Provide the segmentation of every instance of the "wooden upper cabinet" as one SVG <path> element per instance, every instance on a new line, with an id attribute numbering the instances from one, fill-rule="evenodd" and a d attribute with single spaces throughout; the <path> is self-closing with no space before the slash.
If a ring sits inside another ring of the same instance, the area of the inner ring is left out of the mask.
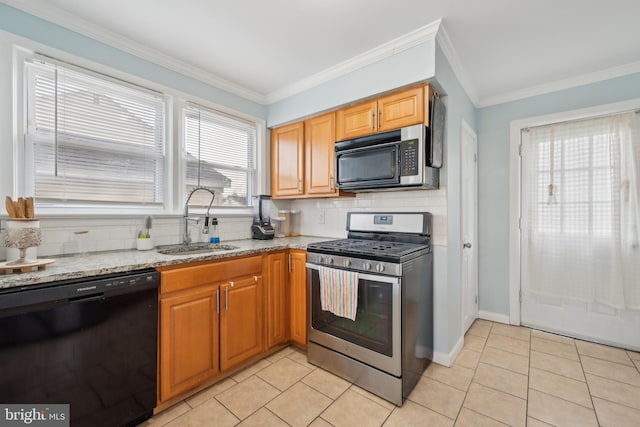
<path id="1" fill-rule="evenodd" d="M 342 140 L 370 134 L 376 132 L 377 101 L 373 100 L 338 110 L 336 114 L 336 136 L 338 141 Z"/>
<path id="2" fill-rule="evenodd" d="M 430 90 L 429 85 L 423 85 L 397 92 L 369 101 L 341 109 L 336 112 L 336 140 L 338 141 L 396 129 L 421 123 L 428 125 L 429 110 L 428 105 Z"/>
<path id="3" fill-rule="evenodd" d="M 424 87 L 417 87 L 389 95 L 378 99 L 378 132 L 382 132 L 416 124 L 423 122 L 425 117 L 424 100 Z"/>
<path id="4" fill-rule="evenodd" d="M 335 135 L 335 113 L 333 112 L 309 119 L 305 123 L 305 193 L 308 195 L 322 195 L 339 194 L 335 187 L 334 174 L 334 145 L 336 140 Z"/>
<path id="5" fill-rule="evenodd" d="M 302 122 L 292 124 L 271 130 L 271 195 L 275 198 L 283 196 L 294 196 L 303 194 L 304 154 L 304 126 Z"/>

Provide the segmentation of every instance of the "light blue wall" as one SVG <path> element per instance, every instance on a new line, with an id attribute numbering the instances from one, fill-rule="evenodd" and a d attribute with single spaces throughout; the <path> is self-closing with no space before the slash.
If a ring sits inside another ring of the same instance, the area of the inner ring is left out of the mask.
<path id="1" fill-rule="evenodd" d="M 35 41 L 72 54 L 178 90 L 258 118 L 266 119 L 266 107 L 163 67 L 77 33 L 4 4 L 0 2 L 0 29 Z M 2 93 L 3 99 L 10 100 L 11 94 Z M 8 60 L 2 57 L 2 61 Z"/>
<path id="2" fill-rule="evenodd" d="M 515 120 L 590 107 L 632 99 L 640 98 L 640 73 L 639 73 L 516 101 L 479 109 L 477 116 L 477 125 L 479 140 L 479 309 L 504 315 L 509 315 L 509 211 L 510 207 L 509 192 L 510 166 L 510 122 Z"/>
<path id="3" fill-rule="evenodd" d="M 440 287 L 435 290 L 443 296 L 436 299 L 447 311 L 446 335 L 441 336 L 443 340 L 446 336 L 446 342 L 439 343 L 441 348 L 451 351 L 456 343 L 462 335 L 461 285 L 461 187 L 460 183 L 461 129 L 463 119 L 474 131 L 476 127 L 476 109 L 456 77 L 441 49 L 437 45 L 436 54 L 436 80 L 446 94 L 444 99 L 447 109 L 445 136 L 446 144 L 444 168 L 441 172 L 447 177 L 443 181 L 447 188 L 448 197 L 447 202 L 448 240 L 446 274 L 447 278 L 444 288 Z"/>
<path id="4" fill-rule="evenodd" d="M 435 41 L 428 41 L 342 76 L 336 78 L 310 89 L 269 105 L 268 111 L 267 126 L 272 127 L 338 107 L 345 104 L 414 83 L 434 78 L 434 57 Z"/>

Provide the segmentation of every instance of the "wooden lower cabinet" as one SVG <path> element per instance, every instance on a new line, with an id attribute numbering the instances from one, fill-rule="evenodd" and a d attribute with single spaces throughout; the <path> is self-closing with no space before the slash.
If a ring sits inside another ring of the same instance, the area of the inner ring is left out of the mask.
<path id="1" fill-rule="evenodd" d="M 219 332 L 217 306 L 217 297 L 220 288 L 216 285 L 206 285 L 174 294 L 160 300 L 160 355 L 160 400 L 164 401 L 191 389 L 203 382 L 216 376 L 219 372 L 218 352 L 219 344 L 218 336 Z"/>
<path id="2" fill-rule="evenodd" d="M 288 260 L 286 251 L 281 251 L 266 255 L 264 268 L 266 280 L 265 289 L 265 303 L 266 345 L 267 349 L 286 343 L 289 339 L 289 325 L 288 321 L 289 315 L 288 308 L 289 300 L 288 289 L 287 264 Z"/>
<path id="3" fill-rule="evenodd" d="M 234 280 L 221 286 L 220 343 L 220 367 L 223 372 L 264 351 L 263 346 L 263 307 L 262 276 L 255 275 Z"/>
<path id="4" fill-rule="evenodd" d="M 190 264 L 185 266 L 160 267 L 161 277 L 160 295 L 159 404 L 169 404 L 207 382 L 214 382 L 216 378 L 241 368 L 242 364 L 277 346 L 293 342 L 300 346 L 306 346 L 307 311 L 306 282 L 306 250 L 281 250 L 262 255 Z"/>
<path id="5" fill-rule="evenodd" d="M 290 284 L 290 339 L 293 343 L 306 348 L 307 342 L 308 308 L 306 278 L 306 251 L 302 250 L 290 250 L 290 274 L 289 278 Z"/>

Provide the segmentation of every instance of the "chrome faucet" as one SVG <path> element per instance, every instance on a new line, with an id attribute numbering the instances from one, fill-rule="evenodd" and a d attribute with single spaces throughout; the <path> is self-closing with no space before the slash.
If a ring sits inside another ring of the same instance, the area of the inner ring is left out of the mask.
<path id="1" fill-rule="evenodd" d="M 189 226 L 189 222 L 192 221 L 198 224 L 200 219 L 199 217 L 190 217 L 188 209 L 189 209 L 189 202 L 192 196 L 195 192 L 199 190 L 203 190 L 209 192 L 212 196 L 211 200 L 206 212 L 205 217 L 205 228 L 202 233 L 208 233 L 209 217 L 209 212 L 213 203 L 215 196 L 214 191 L 206 187 L 198 186 L 192 190 L 189 194 L 185 203 L 184 214 L 184 225 L 183 244 L 188 245 L 192 242 L 190 235 Z"/>

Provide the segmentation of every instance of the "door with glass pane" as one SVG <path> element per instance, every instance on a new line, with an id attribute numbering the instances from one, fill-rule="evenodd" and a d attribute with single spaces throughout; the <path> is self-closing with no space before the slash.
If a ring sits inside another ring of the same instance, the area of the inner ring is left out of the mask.
<path id="1" fill-rule="evenodd" d="M 599 342 L 640 350 L 640 224 L 639 195 L 640 149 L 637 114 L 628 113 L 620 115 L 568 122 L 524 130 L 522 135 L 521 304 L 521 322 L 525 325 Z"/>

